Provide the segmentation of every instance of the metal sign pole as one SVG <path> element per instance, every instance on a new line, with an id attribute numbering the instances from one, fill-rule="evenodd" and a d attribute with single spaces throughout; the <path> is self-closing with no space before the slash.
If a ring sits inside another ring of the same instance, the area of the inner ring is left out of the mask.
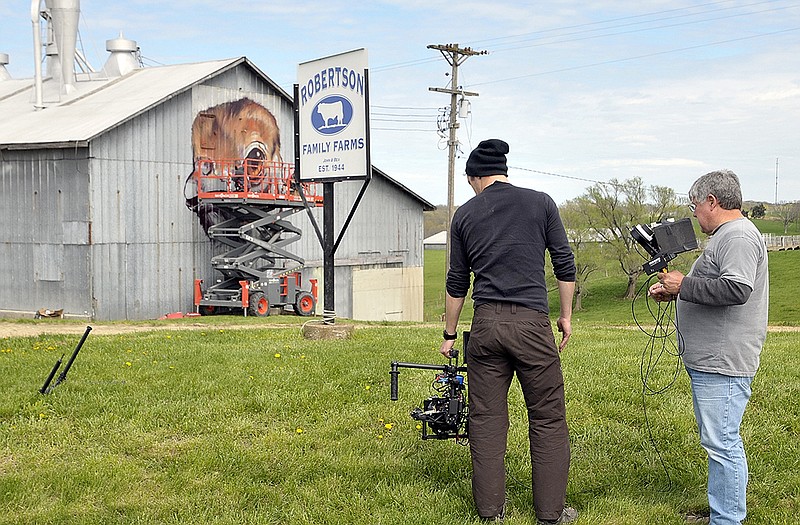
<path id="1" fill-rule="evenodd" d="M 334 183 L 326 180 L 323 184 L 323 260 L 324 289 L 323 322 L 326 324 L 334 324 L 335 320 L 335 263 L 334 228 Z"/>

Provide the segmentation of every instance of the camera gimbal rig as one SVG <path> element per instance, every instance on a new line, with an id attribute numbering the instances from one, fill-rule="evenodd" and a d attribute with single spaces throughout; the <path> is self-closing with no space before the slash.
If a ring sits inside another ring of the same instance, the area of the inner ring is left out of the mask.
<path id="1" fill-rule="evenodd" d="M 458 442 L 466 441 L 468 437 L 468 409 L 466 377 L 464 373 L 468 370 L 466 365 L 458 365 L 458 350 L 452 349 L 448 365 L 439 365 L 414 363 L 392 362 L 390 374 L 391 378 L 390 393 L 392 401 L 398 401 L 398 383 L 400 368 L 406 368 L 441 371 L 436 375 L 431 388 L 439 394 L 428 398 L 423 401 L 422 408 L 418 407 L 411 411 L 410 416 L 422 424 L 422 439 L 454 439 Z M 465 332 L 465 347 L 469 332 Z"/>

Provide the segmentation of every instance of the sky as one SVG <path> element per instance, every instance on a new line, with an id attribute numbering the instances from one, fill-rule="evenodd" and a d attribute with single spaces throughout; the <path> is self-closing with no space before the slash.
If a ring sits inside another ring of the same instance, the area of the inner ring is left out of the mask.
<path id="1" fill-rule="evenodd" d="M 549 193 L 558 204 L 582 195 L 593 184 L 641 178 L 647 186 L 668 186 L 683 198 L 694 180 L 711 170 L 727 168 L 739 174 L 745 200 L 789 202 L 800 200 L 800 0 L 651 0 L 647 2 L 623 0 L 450 1 L 438 0 L 276 0 L 260 2 L 206 0 L 128 1 L 82 0 L 79 47 L 95 70 L 106 61 L 105 41 L 121 34 L 137 42 L 146 67 L 245 57 L 290 94 L 297 79 L 297 64 L 360 48 L 368 50 L 370 77 L 371 157 L 374 165 L 432 204 L 447 203 L 448 162 L 446 118 L 451 97 L 429 88 L 451 88 L 450 63 L 429 45 L 455 44 L 488 53 L 468 57 L 458 66 L 458 88 L 470 93 L 470 114 L 459 120 L 459 151 L 455 164 L 454 202 L 458 206 L 473 196 L 463 174 L 467 155 L 481 140 L 498 137 L 509 143 L 509 182 Z M 30 2 L 0 0 L 0 53 L 9 53 L 8 71 L 13 78 L 32 78 L 34 69 Z"/>

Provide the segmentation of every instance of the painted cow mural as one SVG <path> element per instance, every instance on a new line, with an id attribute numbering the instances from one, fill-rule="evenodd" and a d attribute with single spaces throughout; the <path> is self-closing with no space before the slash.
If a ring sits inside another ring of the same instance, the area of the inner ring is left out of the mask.
<path id="1" fill-rule="evenodd" d="M 205 175 L 214 170 L 223 169 L 232 171 L 228 179 L 239 185 L 228 189 L 232 191 L 241 190 L 246 174 L 249 191 L 259 191 L 258 181 L 264 179 L 263 171 L 267 162 L 282 162 L 279 127 L 273 114 L 263 106 L 247 98 L 221 104 L 199 112 L 192 124 L 193 169 L 184 186 L 184 194 L 187 207 L 196 214 L 206 234 L 209 227 L 226 219 L 222 210 L 216 209 L 213 205 L 198 202 L 195 174 L 198 170 Z"/>

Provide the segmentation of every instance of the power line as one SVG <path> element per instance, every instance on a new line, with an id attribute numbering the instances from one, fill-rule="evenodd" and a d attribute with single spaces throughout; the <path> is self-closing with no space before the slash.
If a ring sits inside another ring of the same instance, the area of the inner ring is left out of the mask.
<path id="1" fill-rule="evenodd" d="M 386 118 L 372 118 L 371 116 L 370 120 L 373 121 L 387 122 L 406 123 L 424 123 L 431 122 L 433 119 L 424 119 L 404 118 L 401 120 Z"/>
<path id="2" fill-rule="evenodd" d="M 732 18 L 794 8 L 799 6 L 793 5 L 729 15 L 711 18 L 706 18 L 679 23 L 669 24 L 613 33 L 608 33 L 573 39 L 552 41 L 541 44 L 534 44 L 523 46 L 518 46 L 501 49 L 494 49 L 493 52 L 497 52 L 514 50 L 557 43 L 567 43 L 610 36 L 615 36 L 639 32 L 696 24 L 724 19 Z M 728 7 L 696 13 L 688 13 L 666 17 L 628 23 L 593 29 L 588 29 L 557 35 L 557 37 L 563 37 L 632 26 L 703 15 L 726 10 L 737 9 L 774 2 L 774 0 L 764 0 L 741 6 Z M 551 33 L 571 28 L 553 29 L 519 35 L 515 37 L 501 37 L 505 39 L 517 38 L 534 34 Z M 549 35 L 535 38 L 529 38 L 508 44 L 520 43 L 549 38 Z M 624 20 L 630 18 L 637 18 L 651 15 L 638 15 L 633 17 L 627 17 L 617 20 Z M 591 25 L 602 24 L 606 22 L 598 22 L 583 25 Z"/>
<path id="3" fill-rule="evenodd" d="M 611 19 L 554 28 L 540 30 L 531 32 L 488 39 L 471 42 L 471 44 L 482 44 L 486 43 L 538 34 L 549 33 L 565 30 L 599 25 L 628 20 L 653 16 L 656 15 L 682 11 L 725 3 L 729 3 L 734 0 L 722 0 L 689 7 L 671 9 L 636 15 L 632 15 Z M 698 13 L 703 14 L 709 12 L 713 12 L 713 10 Z M 655 19 L 656 22 L 662 19 Z M 618 27 L 617 25 L 610 28 Z M 773 0 L 765 0 L 768 2 Z"/>
<path id="4" fill-rule="evenodd" d="M 523 171 L 545 175 L 554 177 L 591 183 L 615 186 L 615 184 L 607 181 L 603 181 L 592 179 L 574 176 L 560 174 L 532 169 L 514 166 L 509 165 L 508 168 Z"/>
<path id="5" fill-rule="evenodd" d="M 599 25 L 684 11 L 731 2 L 731 0 L 723 0 L 682 8 L 678 8 L 593 22 L 553 28 L 515 35 L 480 40 L 472 43 L 493 42 L 518 38 L 537 34 L 554 33 L 566 30 Z M 800 7 L 795 5 L 776 8 L 721 17 L 692 21 L 681 24 L 675 24 L 654 27 L 633 31 L 606 34 L 570 40 L 563 40 L 541 44 L 513 47 L 500 47 L 492 52 L 510 51 L 530 47 L 560 43 L 566 43 L 584 40 L 588 38 L 598 38 L 634 32 L 638 32 L 699 23 L 732 17 L 745 16 L 778 10 Z M 612 29 L 646 23 L 651 23 L 683 17 L 692 16 L 699 16 L 724 10 L 737 9 L 774 2 L 774 0 L 765 0 L 748 4 L 709 10 L 681 15 L 676 15 L 639 22 L 615 25 L 597 29 L 590 29 L 564 34 L 558 36 L 568 36 L 593 31 Z M 441 60 L 441 58 L 423 58 L 372 68 L 372 72 L 380 72 L 425 64 Z"/>
<path id="6" fill-rule="evenodd" d="M 580 177 L 561 174 L 556 173 L 509 165 L 508 168 L 511 169 L 533 173 L 550 176 L 563 179 L 574 180 L 618 188 L 623 186 L 625 184 L 617 181 L 605 181 Z M 685 195 L 686 193 L 677 192 L 673 189 L 672 191 L 677 195 Z M 647 185 L 647 187 L 654 187 L 651 185 Z"/>
<path id="7" fill-rule="evenodd" d="M 408 132 L 419 132 L 430 133 L 434 133 L 437 131 L 434 129 L 429 129 L 407 128 L 389 128 L 371 127 L 370 129 L 373 131 L 385 131 Z"/>
<path id="8" fill-rule="evenodd" d="M 398 106 L 393 106 L 377 105 L 371 104 L 370 106 L 373 108 L 387 109 L 408 110 L 438 110 L 438 107 L 420 107 Z"/>
<path id="9" fill-rule="evenodd" d="M 788 29 L 772 32 L 707 43 L 640 55 L 569 67 L 559 69 L 488 81 L 474 84 L 470 84 L 470 87 L 486 85 L 539 76 L 576 70 L 629 61 L 692 50 L 701 48 L 770 36 L 787 33 L 800 30 L 800 26 Z"/>
<path id="10" fill-rule="evenodd" d="M 648 31 L 677 27 L 743 16 L 748 16 L 755 13 L 739 13 L 725 16 L 672 24 L 663 25 L 604 34 L 587 36 L 583 37 L 563 40 L 556 40 L 542 43 L 538 43 L 493 50 L 493 52 L 498 53 L 506 51 L 512 51 L 534 47 L 538 47 L 555 44 L 576 42 L 606 37 L 637 33 Z M 756 12 L 761 13 L 795 8 L 800 6 L 787 6 L 784 7 L 769 9 Z M 562 36 L 569 36 L 587 31 L 576 32 Z M 637 25 L 646 22 L 639 22 L 631 25 Z M 681 15 L 684 16 L 692 16 L 690 15 Z"/>

